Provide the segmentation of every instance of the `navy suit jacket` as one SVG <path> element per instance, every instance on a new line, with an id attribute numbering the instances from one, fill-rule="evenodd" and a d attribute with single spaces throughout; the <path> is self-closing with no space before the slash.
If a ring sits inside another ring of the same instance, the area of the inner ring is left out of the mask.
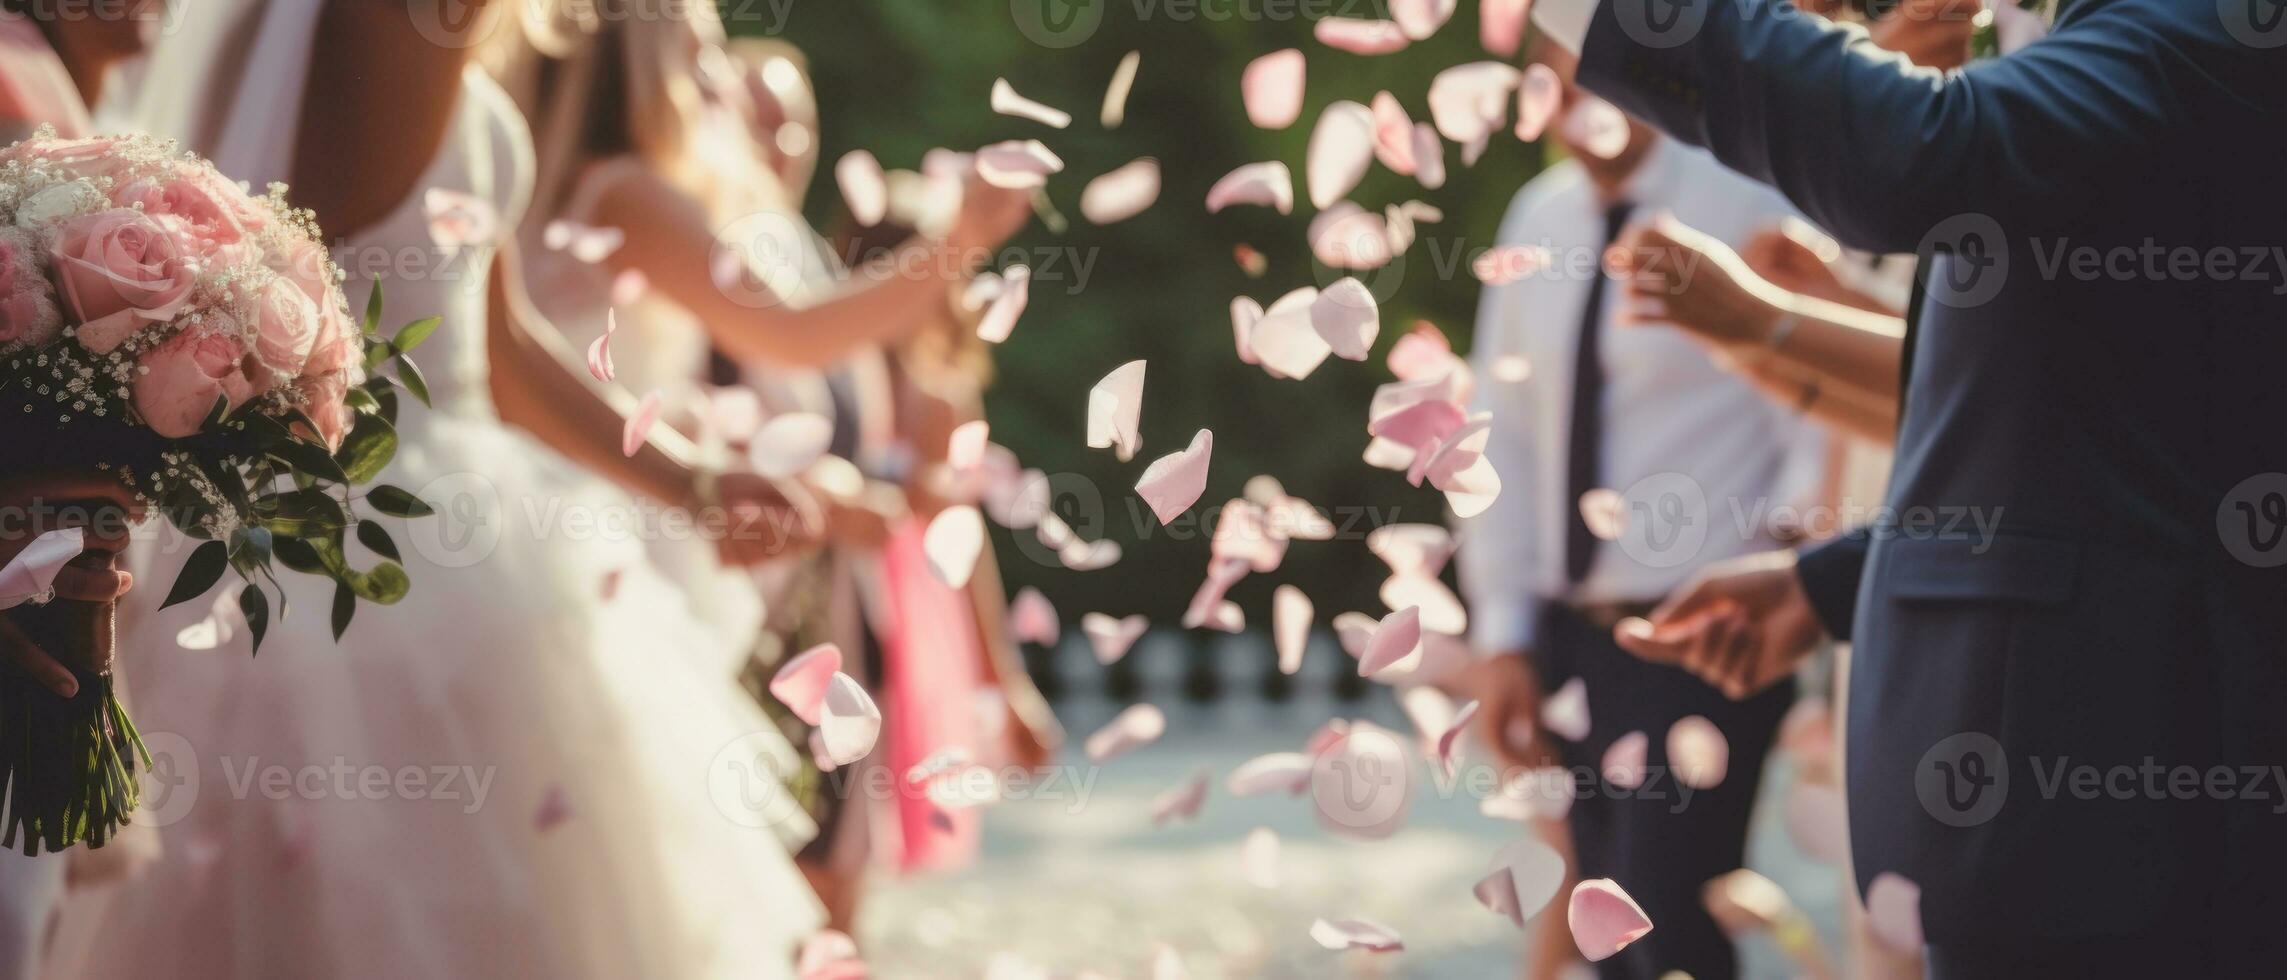
<path id="1" fill-rule="evenodd" d="M 1822 614 L 1852 622 L 1848 776 L 1855 870 L 1862 886 L 1888 871 L 1920 884 L 1925 929 L 1933 942 L 2026 941 L 2150 928 L 2198 910 L 2250 924 L 2224 943 L 2277 944 L 2287 909 L 2266 881 L 2287 865 L 2287 777 L 2258 786 L 2251 767 L 2287 766 L 2287 370 L 2287 201 L 2277 175 L 2287 144 L 2287 28 L 2278 0 L 2080 0 L 2046 41 L 1949 75 L 1921 69 L 1777 0 L 1604 0 L 1582 45 L 1581 84 L 1742 172 L 1772 184 L 1847 244 L 1878 252 L 1921 252 L 1926 296 L 1911 341 L 1912 371 L 1884 522 L 1805 562 Z"/>

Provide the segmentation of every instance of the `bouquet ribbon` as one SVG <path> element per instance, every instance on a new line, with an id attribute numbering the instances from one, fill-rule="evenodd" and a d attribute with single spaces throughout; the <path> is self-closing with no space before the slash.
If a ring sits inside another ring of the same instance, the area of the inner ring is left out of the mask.
<path id="1" fill-rule="evenodd" d="M 84 529 L 67 528 L 47 532 L 39 536 L 0 571 L 0 610 L 10 609 L 28 602 L 40 602 L 53 595 L 53 581 L 62 568 L 80 555 L 85 548 Z"/>

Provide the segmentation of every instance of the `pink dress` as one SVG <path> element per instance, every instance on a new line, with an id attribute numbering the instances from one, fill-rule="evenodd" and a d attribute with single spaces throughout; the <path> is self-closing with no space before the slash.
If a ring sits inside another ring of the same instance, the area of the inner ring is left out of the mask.
<path id="1" fill-rule="evenodd" d="M 979 760 L 988 758 L 987 746 L 980 744 L 976 691 L 980 690 L 978 635 L 968 593 L 948 588 L 930 571 L 922 548 L 923 524 L 908 520 L 894 532 L 881 557 L 888 612 L 880 640 L 884 655 L 882 693 L 888 764 L 892 773 L 901 774 L 940 750 L 963 748 Z M 966 864 L 977 852 L 980 830 L 977 808 L 941 809 L 907 781 L 899 780 L 895 833 L 881 835 L 896 842 L 895 865 L 904 873 L 952 869 Z"/>

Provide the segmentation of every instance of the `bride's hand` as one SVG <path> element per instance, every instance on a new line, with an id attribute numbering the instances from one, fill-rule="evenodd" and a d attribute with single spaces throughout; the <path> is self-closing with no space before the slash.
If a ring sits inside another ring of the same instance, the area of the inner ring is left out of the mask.
<path id="1" fill-rule="evenodd" d="M 761 564 L 807 550 L 817 544 L 824 524 L 818 503 L 809 493 L 795 484 L 777 482 L 751 472 L 724 473 L 715 478 L 714 499 L 722 511 L 721 520 L 703 520 L 700 524 L 718 532 L 717 547 L 723 561 L 741 567 Z"/>
<path id="2" fill-rule="evenodd" d="M 997 187 L 972 176 L 965 185 L 960 212 L 946 236 L 946 245 L 969 261 L 971 252 L 986 253 L 998 249 L 1026 225 L 1032 216 L 1032 198 L 1028 192 Z"/>
<path id="3" fill-rule="evenodd" d="M 126 547 L 131 524 L 144 518 L 145 506 L 113 476 L 97 471 L 68 474 L 30 474 L 0 478 L 0 567 L 4 567 L 35 539 L 51 531 L 76 527 L 86 529 L 86 550 L 117 553 Z"/>

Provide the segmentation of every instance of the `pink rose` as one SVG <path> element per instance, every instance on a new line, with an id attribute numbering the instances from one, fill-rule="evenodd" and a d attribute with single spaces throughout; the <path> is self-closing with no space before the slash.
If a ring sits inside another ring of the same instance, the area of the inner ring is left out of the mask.
<path id="1" fill-rule="evenodd" d="M 80 139 L 25 140 L 0 153 L 0 162 L 10 161 L 41 162 L 86 174 L 115 172 L 124 162 L 115 153 L 117 141 L 114 137 L 93 137 Z"/>
<path id="2" fill-rule="evenodd" d="M 238 187 L 202 165 L 183 164 L 173 177 L 160 180 L 142 179 L 121 186 L 112 193 L 112 203 L 123 208 L 137 207 L 174 230 L 193 253 L 205 255 L 229 250 L 233 255 L 250 234 L 267 223 L 267 215 Z"/>
<path id="3" fill-rule="evenodd" d="M 317 427 L 316 435 L 329 450 L 338 450 L 353 421 L 353 412 L 345 401 L 350 379 L 346 373 L 337 372 L 303 378 L 296 382 L 294 389 L 304 397 L 304 411 Z"/>
<path id="4" fill-rule="evenodd" d="M 140 358 L 141 371 L 133 386 L 134 406 L 152 430 L 171 439 L 195 435 L 219 398 L 226 398 L 232 410 L 253 396 L 255 390 L 241 368 L 247 354 L 243 345 L 230 331 L 204 326 L 183 330 Z"/>
<path id="5" fill-rule="evenodd" d="M 50 288 L 40 267 L 37 250 L 21 232 L 0 229 L 0 351 L 42 346 L 54 340 L 61 327 L 61 317 L 50 294 Z"/>
<path id="6" fill-rule="evenodd" d="M 361 364 L 364 351 L 363 337 L 356 321 L 351 318 L 338 294 L 333 294 L 319 307 L 317 336 L 302 374 L 309 376 L 349 372 Z"/>
<path id="7" fill-rule="evenodd" d="M 197 275 L 178 241 L 152 217 L 131 209 L 112 209 L 70 220 L 64 226 L 55 247 L 54 265 L 67 312 L 79 323 L 78 340 L 90 353 L 109 354 L 146 325 L 171 320 L 187 302 Z"/>
<path id="8" fill-rule="evenodd" d="M 303 373 L 320 334 L 321 323 L 318 309 L 296 283 L 284 278 L 272 280 L 254 296 L 250 311 L 254 359 L 267 376 L 260 381 L 266 386 L 271 383 L 269 377 L 292 380 Z"/>

